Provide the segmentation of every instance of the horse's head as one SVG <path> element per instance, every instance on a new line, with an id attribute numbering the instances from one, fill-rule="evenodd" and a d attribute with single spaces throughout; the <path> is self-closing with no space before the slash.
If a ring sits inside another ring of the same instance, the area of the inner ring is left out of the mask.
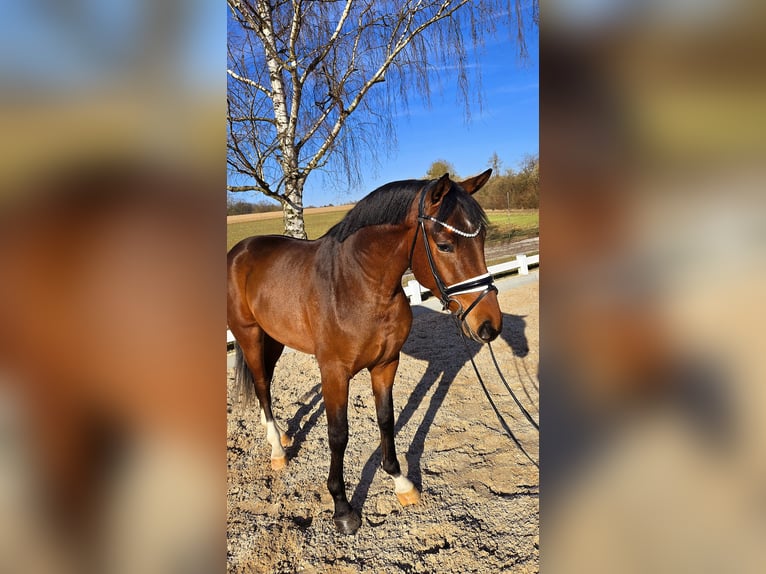
<path id="1" fill-rule="evenodd" d="M 446 308 L 459 317 L 462 330 L 467 336 L 483 344 L 496 338 L 502 328 L 502 316 L 498 303 L 496 289 L 487 270 L 484 254 L 484 246 L 487 224 L 486 214 L 472 196 L 489 180 L 491 169 L 462 182 L 453 182 L 446 173 L 439 179 L 428 183 L 415 201 L 418 220 L 411 261 L 412 270 L 419 282 L 427 287 L 441 299 Z"/>

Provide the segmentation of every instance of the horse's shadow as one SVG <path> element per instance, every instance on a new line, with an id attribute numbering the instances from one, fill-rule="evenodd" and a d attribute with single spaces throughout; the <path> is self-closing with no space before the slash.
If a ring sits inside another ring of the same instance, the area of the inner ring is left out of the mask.
<path id="1" fill-rule="evenodd" d="M 483 346 L 471 341 L 461 342 L 458 327 L 454 325 L 452 317 L 424 307 L 414 307 L 413 311 L 414 317 L 412 329 L 401 352 L 416 359 L 428 362 L 426 372 L 413 390 L 401 411 L 395 425 L 395 436 L 411 421 L 416 420 L 415 415 L 433 387 L 426 411 L 420 420 L 405 455 L 408 465 L 408 476 L 418 489 L 422 490 L 421 458 L 426 438 L 439 408 L 443 404 L 449 388 L 458 373 L 469 361 L 469 356 L 474 357 Z M 529 350 L 525 331 L 526 323 L 523 316 L 503 313 L 503 329 L 500 336 L 511 348 L 515 357 L 525 357 Z M 360 480 L 351 500 L 352 505 L 358 509 L 362 508 L 366 499 L 376 471 L 381 462 L 381 450 L 379 446 L 369 457 L 363 468 Z M 532 400 L 529 390 L 524 385 L 524 390 L 530 402 L 536 404 L 537 400 Z M 528 375 L 520 380 L 531 380 L 536 389 L 535 377 Z M 433 345 L 434 336 L 441 337 L 441 344 Z M 427 346 L 422 343 L 426 340 L 430 341 Z"/>
<path id="2" fill-rule="evenodd" d="M 289 450 L 290 458 L 295 458 L 298 454 L 310 431 L 314 428 L 325 411 L 322 399 L 321 383 L 317 383 L 312 389 L 303 395 L 299 402 L 301 405 L 294 415 L 287 422 L 287 427 L 286 432 L 294 440 Z M 301 423 L 306 416 L 309 417 L 302 426 Z"/>

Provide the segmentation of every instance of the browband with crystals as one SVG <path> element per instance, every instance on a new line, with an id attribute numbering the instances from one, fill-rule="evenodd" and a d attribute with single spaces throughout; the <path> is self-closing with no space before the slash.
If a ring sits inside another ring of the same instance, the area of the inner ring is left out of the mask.
<path id="1" fill-rule="evenodd" d="M 428 220 L 437 223 L 451 231 L 463 237 L 470 238 L 477 237 L 481 230 L 482 226 L 481 223 L 475 232 L 471 233 L 466 232 L 458 229 L 449 224 L 448 224 L 428 215 L 420 215 L 418 219 L 424 220 Z"/>

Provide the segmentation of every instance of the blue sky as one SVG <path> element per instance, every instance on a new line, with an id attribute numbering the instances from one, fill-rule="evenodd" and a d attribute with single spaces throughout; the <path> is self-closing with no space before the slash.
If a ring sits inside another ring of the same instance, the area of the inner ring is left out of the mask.
<path id="1" fill-rule="evenodd" d="M 368 170 L 360 186 L 350 189 L 327 183 L 321 173 L 312 173 L 305 184 L 304 204 L 317 206 L 355 202 L 378 186 L 390 181 L 423 177 L 430 165 L 439 158 L 449 161 L 461 177 L 473 176 L 487 168 L 490 157 L 496 151 L 505 168 L 516 168 L 526 155 L 539 153 L 539 74 L 538 33 L 536 28 L 527 30 L 528 58 L 523 62 L 518 55 L 518 49 L 506 32 L 499 32 L 497 38 L 488 40 L 479 58 L 484 98 L 481 110 L 473 103 L 470 121 L 465 119 L 464 106 L 459 100 L 455 84 L 446 81 L 442 92 L 433 95 L 430 108 L 423 106 L 413 98 L 408 114 L 395 118 L 398 146 L 388 153 L 379 153 L 378 165 Z M 266 196 L 256 194 L 237 194 L 237 198 L 252 201 L 264 201 Z"/>

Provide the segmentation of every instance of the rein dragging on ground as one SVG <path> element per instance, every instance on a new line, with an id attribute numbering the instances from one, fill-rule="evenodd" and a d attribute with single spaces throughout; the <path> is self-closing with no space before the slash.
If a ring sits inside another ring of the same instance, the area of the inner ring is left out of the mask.
<path id="1" fill-rule="evenodd" d="M 465 347 L 471 363 L 484 393 L 490 404 L 499 422 L 508 436 L 528 459 L 539 469 L 539 463 L 532 458 L 512 431 L 497 407 L 489 392 L 474 360 L 464 334 L 458 325 L 461 340 Z M 494 364 L 498 374 L 518 407 L 533 427 L 539 432 L 539 425 L 532 417 L 527 410 L 521 403 L 503 375 L 495 356 L 491 343 L 487 343 Z"/>
<path id="2" fill-rule="evenodd" d="M 498 374 L 507 389 L 517 405 L 530 423 L 539 433 L 539 425 L 521 403 L 505 378 L 499 366 L 492 348 L 491 343 L 487 343 L 490 350 L 490 354 Z"/>

